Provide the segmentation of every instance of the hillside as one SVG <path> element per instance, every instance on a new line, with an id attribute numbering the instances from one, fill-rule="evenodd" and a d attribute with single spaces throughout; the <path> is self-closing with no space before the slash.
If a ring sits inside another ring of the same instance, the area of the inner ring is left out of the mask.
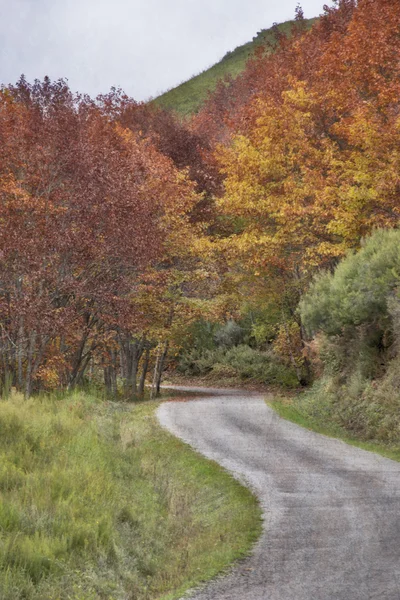
<path id="1" fill-rule="evenodd" d="M 198 110 L 209 92 L 213 90 L 216 86 L 218 81 L 229 75 L 235 78 L 243 71 L 247 61 L 257 48 L 268 43 L 273 41 L 274 35 L 274 28 L 260 30 L 252 41 L 238 47 L 232 51 L 228 52 L 220 61 L 210 68 L 193 77 L 187 81 L 157 97 L 154 102 L 162 107 L 172 109 L 183 115 L 190 115 Z M 279 30 L 283 32 L 289 32 L 294 21 L 288 21 L 278 25 Z M 316 19 L 307 19 L 307 26 L 310 28 Z"/>

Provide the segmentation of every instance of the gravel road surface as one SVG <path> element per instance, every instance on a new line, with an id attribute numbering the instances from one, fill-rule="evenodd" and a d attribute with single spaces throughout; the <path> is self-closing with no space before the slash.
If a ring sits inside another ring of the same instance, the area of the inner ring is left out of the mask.
<path id="1" fill-rule="evenodd" d="M 253 489 L 258 497 L 264 512 L 264 531 L 250 557 L 236 564 L 228 574 L 215 580 L 191 596 L 195 600 L 400 600 L 400 463 L 395 462 L 304 429 L 280 418 L 266 405 L 261 395 L 229 390 L 197 390 L 205 397 L 185 402 L 164 402 L 157 412 L 162 425 L 206 456 L 216 461 Z"/>

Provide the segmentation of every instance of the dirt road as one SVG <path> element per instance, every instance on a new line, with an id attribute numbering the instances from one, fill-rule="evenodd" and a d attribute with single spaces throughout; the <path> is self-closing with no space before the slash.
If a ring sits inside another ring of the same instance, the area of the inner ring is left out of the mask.
<path id="1" fill-rule="evenodd" d="M 190 597 L 196 600 L 400 600 L 400 463 L 395 462 L 306 430 L 279 417 L 267 406 L 261 395 L 225 390 L 212 390 L 212 396 L 187 402 L 168 402 L 161 405 L 157 414 L 161 424 L 205 455 L 219 463 L 254 490 L 263 508 L 265 521 L 264 532 L 249 558 L 236 565 L 229 574 L 214 581 Z"/>

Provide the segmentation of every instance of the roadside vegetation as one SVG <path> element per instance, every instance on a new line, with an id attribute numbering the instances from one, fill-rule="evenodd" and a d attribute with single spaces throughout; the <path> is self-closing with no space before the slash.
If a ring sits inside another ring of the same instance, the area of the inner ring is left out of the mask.
<path id="1" fill-rule="evenodd" d="M 374 452 L 390 459 L 400 461 L 400 449 L 399 444 L 390 444 L 377 441 L 367 441 L 347 430 L 330 417 L 324 419 L 318 414 L 325 399 L 322 391 L 319 395 L 317 389 L 313 389 L 312 392 L 304 392 L 296 396 L 289 396 L 279 395 L 275 396 L 273 400 L 268 399 L 267 404 L 282 417 L 305 428 L 327 436 L 340 439 L 350 445 L 353 445 L 368 451 Z"/>
<path id="2" fill-rule="evenodd" d="M 326 272 L 316 277 L 309 290 L 300 303 L 301 318 L 312 341 L 309 345 L 317 380 L 309 391 L 293 399 L 290 403 L 276 404 L 277 409 L 282 415 L 343 436 L 373 444 L 372 448 L 400 457 L 400 299 L 399 295 L 400 275 L 400 230 L 379 230 L 364 241 L 359 252 L 349 254 L 333 272 Z"/>
<path id="3" fill-rule="evenodd" d="M 260 510 L 252 494 L 215 464 L 203 458 L 160 428 L 154 416 L 157 403 L 130 405 L 105 402 L 94 395 L 77 392 L 67 396 L 40 397 L 25 402 L 18 393 L 0 401 L 0 597 L 4 600 L 67 600 L 177 598 L 189 587 L 213 576 L 236 559 L 247 553 L 260 531 Z"/>
<path id="4" fill-rule="evenodd" d="M 315 387 L 314 411 L 322 419 L 329 419 L 362 439 L 400 445 L 400 394 L 399 390 L 400 372 L 399 352 L 400 348 L 400 300 L 398 291 L 400 279 L 400 230 L 379 230 L 364 241 L 360 252 L 351 254 L 339 264 L 333 273 L 326 273 L 318 276 L 301 302 L 300 309 L 303 322 L 313 340 L 311 348 L 320 364 L 321 377 Z"/>

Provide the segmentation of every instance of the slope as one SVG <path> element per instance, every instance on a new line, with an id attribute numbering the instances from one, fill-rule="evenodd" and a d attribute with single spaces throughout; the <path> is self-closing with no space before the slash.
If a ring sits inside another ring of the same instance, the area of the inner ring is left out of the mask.
<path id="1" fill-rule="evenodd" d="M 157 97 L 153 102 L 158 105 L 167 109 L 171 109 L 184 116 L 192 114 L 198 111 L 207 96 L 207 94 L 215 89 L 217 82 L 227 76 L 236 77 L 244 70 L 247 61 L 254 53 L 257 48 L 274 40 L 275 28 L 261 30 L 252 41 L 238 47 L 234 50 L 227 53 L 220 61 L 210 68 L 193 77 L 187 81 Z M 280 32 L 289 33 L 292 25 L 295 21 L 288 21 L 277 26 Z M 307 19 L 307 27 L 311 27 L 316 19 Z"/>

